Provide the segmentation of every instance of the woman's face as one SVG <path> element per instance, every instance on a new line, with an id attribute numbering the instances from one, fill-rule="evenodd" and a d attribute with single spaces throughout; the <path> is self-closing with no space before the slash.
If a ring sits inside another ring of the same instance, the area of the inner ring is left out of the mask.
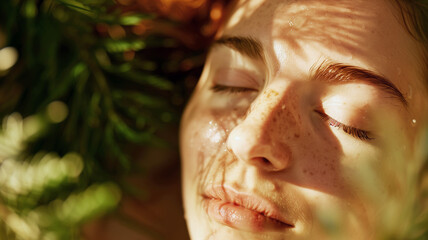
<path id="1" fill-rule="evenodd" d="M 379 206 L 384 200 L 404 195 L 405 160 L 413 157 L 416 135 L 420 131 L 427 105 L 423 82 L 423 62 L 420 48 L 401 23 L 399 12 L 390 1 L 376 0 L 323 1 L 301 0 L 250 0 L 238 2 L 210 52 L 201 78 L 183 116 L 180 136 L 183 168 L 183 195 L 187 222 L 192 239 L 332 239 L 333 235 L 345 237 L 340 239 L 369 239 L 378 229 L 376 223 L 381 212 Z"/>

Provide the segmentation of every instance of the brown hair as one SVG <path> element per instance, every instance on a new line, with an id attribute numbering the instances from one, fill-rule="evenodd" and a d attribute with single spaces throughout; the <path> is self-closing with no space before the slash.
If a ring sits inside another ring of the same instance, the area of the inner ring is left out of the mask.
<path id="1" fill-rule="evenodd" d="M 425 83 L 428 91 L 428 0 L 394 0 L 394 1 L 398 7 L 401 14 L 402 21 L 404 25 L 412 37 L 421 43 L 422 47 L 424 51 L 423 60 L 423 64 L 427 67 L 424 71 L 425 75 Z"/>
<path id="2" fill-rule="evenodd" d="M 406 27 L 411 35 L 416 39 L 426 45 L 428 40 L 428 0 L 395 0 L 395 1 L 399 7 L 401 14 L 402 19 Z"/>

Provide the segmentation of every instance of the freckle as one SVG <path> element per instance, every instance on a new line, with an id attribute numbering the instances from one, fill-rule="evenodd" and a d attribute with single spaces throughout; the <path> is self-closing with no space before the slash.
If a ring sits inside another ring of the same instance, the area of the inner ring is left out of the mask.
<path id="1" fill-rule="evenodd" d="M 309 172 L 312 177 L 314 174 L 312 171 L 310 172 Z"/>
<path id="2" fill-rule="evenodd" d="M 299 138 L 301 136 L 298 134 L 294 134 L 295 139 L 296 138 Z"/>
<path id="3" fill-rule="evenodd" d="M 310 134 L 308 131 L 307 136 L 311 136 L 311 132 Z"/>
<path id="4" fill-rule="evenodd" d="M 325 175 L 326 171 L 325 170 L 321 172 L 323 173 L 321 174 Z"/>
<path id="5" fill-rule="evenodd" d="M 269 90 L 265 92 L 267 94 L 267 98 L 271 98 L 273 96 L 278 96 L 279 94 L 279 93 L 273 90 Z"/>
<path id="6" fill-rule="evenodd" d="M 305 170 L 304 168 L 303 173 L 306 174 L 307 172 L 306 168 Z"/>
<path id="7" fill-rule="evenodd" d="M 273 90 L 271 92 L 272 95 L 277 96 L 279 95 L 279 93 Z"/>

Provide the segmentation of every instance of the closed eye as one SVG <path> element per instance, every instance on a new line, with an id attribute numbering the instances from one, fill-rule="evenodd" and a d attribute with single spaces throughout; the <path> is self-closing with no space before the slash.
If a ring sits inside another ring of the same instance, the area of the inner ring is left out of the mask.
<path id="1" fill-rule="evenodd" d="M 320 115 L 323 120 L 327 122 L 330 126 L 335 127 L 339 129 L 341 129 L 346 133 L 354 137 L 364 141 L 369 141 L 374 139 L 374 137 L 372 137 L 370 132 L 365 130 L 360 129 L 346 125 L 332 118 L 323 112 L 318 110 L 315 110 L 316 113 Z"/>
<path id="2" fill-rule="evenodd" d="M 229 93 L 234 93 L 251 92 L 258 91 L 258 90 L 250 88 L 243 87 L 229 86 L 217 84 L 215 84 L 210 88 L 212 92 Z"/>

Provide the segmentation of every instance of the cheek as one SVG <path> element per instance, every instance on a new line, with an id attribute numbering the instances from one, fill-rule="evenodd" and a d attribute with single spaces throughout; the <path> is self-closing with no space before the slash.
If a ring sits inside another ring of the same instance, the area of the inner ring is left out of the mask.
<path id="1" fill-rule="evenodd" d="M 344 156 L 341 145 L 329 127 L 316 115 L 312 113 L 312 109 L 304 105 L 297 104 L 297 100 L 287 99 L 282 103 L 277 105 L 277 109 L 273 109 L 274 114 L 267 121 L 265 132 L 272 140 L 272 149 L 273 155 L 280 159 L 290 159 L 291 163 L 290 168 L 285 175 L 280 173 L 280 177 L 282 181 L 291 183 L 301 187 L 310 189 L 336 196 L 342 196 L 346 194 L 346 183 L 341 171 L 341 167 Z"/>
<path id="2" fill-rule="evenodd" d="M 300 143 L 300 148 L 296 149 L 295 159 L 299 159 L 295 163 L 295 169 L 293 177 L 294 178 L 289 180 L 297 185 L 308 189 L 312 189 L 326 194 L 342 198 L 347 198 L 350 194 L 349 184 L 342 172 L 342 164 L 345 157 L 338 146 L 330 148 L 330 147 L 322 144 L 318 141 L 314 141 L 313 139 L 308 138 Z"/>
<path id="3" fill-rule="evenodd" d="M 215 110 L 203 103 L 195 99 L 189 106 L 182 121 L 180 141 L 184 177 L 192 176 L 192 182 L 210 162 L 214 158 L 227 150 L 226 144 L 229 133 L 240 121 L 244 112 L 238 109 L 230 109 L 230 111 L 219 110 Z"/>

